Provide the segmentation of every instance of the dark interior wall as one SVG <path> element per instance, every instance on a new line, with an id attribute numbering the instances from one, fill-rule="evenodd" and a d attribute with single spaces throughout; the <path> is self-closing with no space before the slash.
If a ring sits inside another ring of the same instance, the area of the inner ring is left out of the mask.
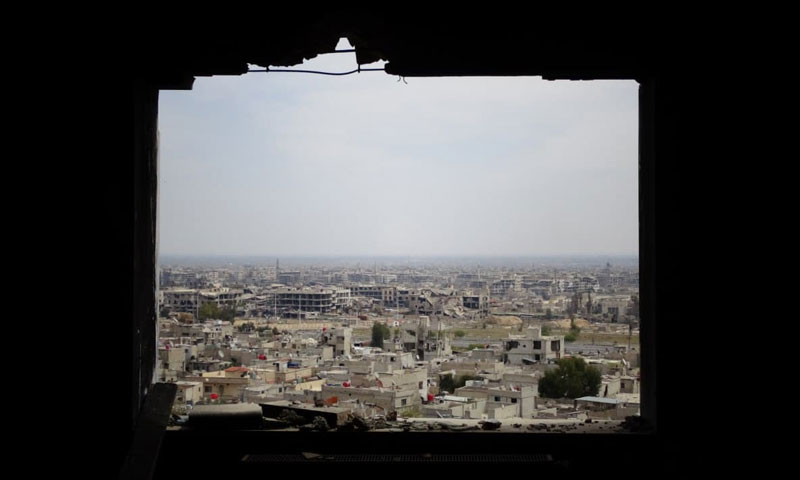
<path id="1" fill-rule="evenodd" d="M 133 272 L 132 305 L 130 324 L 132 369 L 131 402 L 135 408 L 140 408 L 153 382 L 156 353 L 156 331 L 157 307 L 154 293 L 156 289 L 156 273 L 157 237 L 157 204 L 158 90 L 148 81 L 138 80 L 133 85 L 134 115 L 134 148 L 131 168 L 133 177 L 133 210 L 132 215 L 134 244 L 131 259 Z M 134 411 L 131 420 L 135 424 L 136 416 Z"/>
<path id="2" fill-rule="evenodd" d="M 125 346 L 112 364 L 98 364 L 96 375 L 107 380 L 102 394 L 114 399 L 114 409 L 106 409 L 108 430 L 117 441 L 108 443 L 110 463 L 121 465 L 152 371 L 154 354 L 153 265 L 142 260 L 155 254 L 154 234 L 155 132 L 158 88 L 190 88 L 193 75 L 240 74 L 247 61 L 286 65 L 333 47 L 343 33 L 364 46 L 363 58 L 381 57 L 390 60 L 387 69 L 402 75 L 507 74 L 543 75 L 554 78 L 639 78 L 644 84 L 641 98 L 650 98 L 653 103 L 652 134 L 655 163 L 651 166 L 648 189 L 641 199 L 651 233 L 643 239 L 642 278 L 650 271 L 653 279 L 649 308 L 643 295 L 642 306 L 659 320 L 647 341 L 656 347 L 642 360 L 658 367 L 658 386 L 642 386 L 658 399 L 659 443 L 639 452 L 649 461 L 663 462 L 662 453 L 676 449 L 691 408 L 670 397 L 685 382 L 677 364 L 664 360 L 671 345 L 681 340 L 681 332 L 668 322 L 678 313 L 674 298 L 679 289 L 678 261 L 684 253 L 680 237 L 681 217 L 693 200 L 681 194 L 681 173 L 691 161 L 692 142 L 681 123 L 696 106 L 699 94 L 681 75 L 693 68 L 686 45 L 670 39 L 669 48 L 664 48 L 657 33 L 642 34 L 647 25 L 620 30 L 598 28 L 596 24 L 549 27 L 520 18 L 499 23 L 474 14 L 452 23 L 441 17 L 415 24 L 411 15 L 400 18 L 345 16 L 335 17 L 315 16 L 259 32 L 164 30 L 138 36 L 137 48 L 119 47 L 112 70 L 94 71 L 86 75 L 87 95 L 79 104 L 93 120 L 90 129 L 94 143 L 86 154 L 89 165 L 101 174 L 98 183 L 78 183 L 87 189 L 89 268 L 103 276 L 86 275 L 96 292 L 96 321 L 103 324 L 108 334 Z"/>

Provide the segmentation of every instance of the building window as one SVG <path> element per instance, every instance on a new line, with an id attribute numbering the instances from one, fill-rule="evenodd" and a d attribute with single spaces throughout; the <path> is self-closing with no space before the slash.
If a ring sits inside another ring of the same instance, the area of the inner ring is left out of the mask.
<path id="1" fill-rule="evenodd" d="M 401 402 L 401 406 L 405 406 L 407 402 L 407 400 L 406 399 L 402 399 Z"/>

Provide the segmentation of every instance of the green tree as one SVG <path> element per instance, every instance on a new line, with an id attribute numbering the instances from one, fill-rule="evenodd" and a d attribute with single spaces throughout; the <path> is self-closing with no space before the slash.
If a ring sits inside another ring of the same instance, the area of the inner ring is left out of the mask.
<path id="1" fill-rule="evenodd" d="M 201 321 L 221 318 L 220 310 L 216 304 L 212 302 L 202 304 L 198 310 L 198 317 Z"/>
<path id="2" fill-rule="evenodd" d="M 240 333 L 249 333 L 254 331 L 255 329 L 255 324 L 251 322 L 247 322 L 238 326 L 237 329 Z"/>
<path id="3" fill-rule="evenodd" d="M 198 318 L 201 320 L 216 320 L 233 321 L 236 314 L 236 308 L 232 306 L 227 306 L 223 308 L 219 308 L 216 303 L 211 302 L 205 303 L 198 308 Z"/>
<path id="4" fill-rule="evenodd" d="M 455 337 L 456 337 L 460 338 L 465 336 L 467 334 L 462 330 L 456 330 L 454 333 Z"/>
<path id="5" fill-rule="evenodd" d="M 546 398 L 577 398 L 585 396 L 597 396 L 601 385 L 601 374 L 598 369 L 587 365 L 582 358 L 565 358 L 557 361 L 558 367 L 547 371 L 544 376 L 539 382 L 539 395 Z"/>
<path id="6" fill-rule="evenodd" d="M 454 378 L 452 374 L 448 374 L 441 378 L 440 383 L 440 391 L 446 391 L 450 393 L 454 393 L 456 389 L 465 386 L 467 380 L 480 380 L 482 377 L 470 375 L 465 375 L 459 376 Z"/>
<path id="7" fill-rule="evenodd" d="M 453 393 L 455 389 L 455 383 L 453 375 L 449 374 L 441 377 L 439 388 L 440 392 L 445 391 L 450 392 L 448 393 Z"/>
<path id="8" fill-rule="evenodd" d="M 235 317 L 236 313 L 236 311 L 235 307 L 226 307 L 224 308 L 219 310 L 219 315 L 221 320 L 228 321 L 233 321 Z"/>
<path id="9" fill-rule="evenodd" d="M 565 341 L 569 342 L 573 342 L 577 339 L 579 335 L 581 330 L 575 323 L 574 317 L 571 317 L 571 320 L 569 332 L 565 336 Z"/>
<path id="10" fill-rule="evenodd" d="M 372 329 L 371 346 L 381 348 L 383 348 L 384 344 L 383 340 L 391 338 L 391 331 L 384 323 L 374 322 Z"/>

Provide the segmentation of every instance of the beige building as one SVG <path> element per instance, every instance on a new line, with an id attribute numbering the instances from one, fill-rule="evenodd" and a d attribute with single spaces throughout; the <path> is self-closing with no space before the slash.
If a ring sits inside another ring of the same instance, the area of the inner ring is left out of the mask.
<path id="1" fill-rule="evenodd" d="M 357 400 L 363 403 L 374 404 L 383 409 L 385 413 L 396 411 L 400 414 L 410 409 L 421 407 L 421 400 L 417 389 L 390 389 L 375 387 L 363 388 L 323 385 L 320 392 L 306 392 L 313 394 L 313 398 L 317 398 L 325 400 L 335 397 L 340 401 L 349 400 Z"/>
<path id="2" fill-rule="evenodd" d="M 321 338 L 321 344 L 324 345 L 333 347 L 333 357 L 352 355 L 353 349 L 352 328 L 348 327 L 342 327 L 325 331 Z"/>
<path id="3" fill-rule="evenodd" d="M 237 403 L 241 401 L 243 397 L 245 388 L 250 384 L 249 371 L 243 367 L 232 367 L 223 371 L 204 373 L 198 377 L 187 377 L 186 381 L 199 382 L 203 384 L 203 396 L 204 402 L 208 403 L 212 400 L 211 396 L 215 394 L 221 403 Z"/>
<path id="4" fill-rule="evenodd" d="M 427 368 L 415 368 L 396 371 L 389 373 L 377 373 L 376 376 L 380 386 L 384 388 L 398 389 L 417 389 L 421 398 L 427 398 L 428 390 L 430 383 L 428 376 L 428 372 Z"/>
<path id="5" fill-rule="evenodd" d="M 173 405 L 173 413 L 182 414 L 186 413 L 186 407 L 190 408 L 194 405 L 203 401 L 203 386 L 201 382 L 195 381 L 176 381 L 177 389 L 176 396 Z"/>
<path id="6" fill-rule="evenodd" d="M 513 417 L 526 418 L 532 418 L 535 407 L 535 399 L 538 395 L 538 391 L 531 387 L 511 388 L 501 387 L 487 389 L 487 396 L 486 411 L 490 418 L 500 418 L 496 415 L 502 415 L 505 418 Z M 499 408 L 502 409 L 496 414 L 492 411 Z"/>
<path id="7" fill-rule="evenodd" d="M 514 365 L 518 365 L 538 363 L 547 363 L 564 357 L 565 353 L 565 349 L 564 336 L 541 336 L 541 327 L 529 327 L 526 336 L 513 336 L 503 341 L 502 362 Z"/>
<path id="8" fill-rule="evenodd" d="M 438 399 L 434 402 L 423 405 L 422 410 L 423 416 L 437 418 L 463 418 L 478 419 L 482 418 L 485 412 L 486 404 L 486 399 L 464 397 L 452 395 L 447 395 Z"/>

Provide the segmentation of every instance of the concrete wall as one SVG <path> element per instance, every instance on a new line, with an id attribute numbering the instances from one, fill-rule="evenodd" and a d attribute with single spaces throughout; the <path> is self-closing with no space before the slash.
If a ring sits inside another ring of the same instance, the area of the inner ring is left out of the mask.
<path id="1" fill-rule="evenodd" d="M 325 379 L 314 380 L 306 381 L 299 383 L 295 386 L 295 390 L 300 391 L 310 390 L 311 391 L 321 391 L 322 387 L 326 381 Z"/>
<path id="2" fill-rule="evenodd" d="M 600 397 L 609 398 L 613 398 L 616 394 L 620 392 L 620 380 L 617 376 L 612 378 L 603 378 L 598 395 Z"/>
<path id="3" fill-rule="evenodd" d="M 639 393 L 639 381 L 634 378 L 620 378 L 620 387 L 619 392 L 624 393 Z"/>
<path id="4" fill-rule="evenodd" d="M 178 372 L 186 370 L 186 363 L 187 355 L 183 347 L 178 346 L 167 349 L 159 349 L 158 353 L 164 369 Z"/>
<path id="5" fill-rule="evenodd" d="M 387 375 L 379 375 L 379 379 L 385 388 L 392 388 L 396 387 L 403 388 L 416 389 L 421 397 L 425 398 L 428 393 L 428 373 L 426 368 L 422 368 L 415 370 L 405 370 Z"/>
<path id="6" fill-rule="evenodd" d="M 347 400 L 359 400 L 366 403 L 374 403 L 385 409 L 386 412 L 396 411 L 422 405 L 417 389 L 409 390 L 385 390 L 361 388 L 343 387 L 323 385 L 320 392 L 311 392 L 307 391 L 306 394 L 313 394 L 313 398 L 320 398 L 324 399 L 334 396 L 338 397 L 340 401 Z"/>
<path id="7" fill-rule="evenodd" d="M 178 389 L 175 400 L 175 405 L 180 405 L 195 404 L 203 400 L 203 390 L 201 382 L 186 382 L 188 383 L 178 384 Z"/>
<path id="8" fill-rule="evenodd" d="M 492 361 L 496 360 L 497 356 L 497 352 L 491 349 L 475 349 L 469 352 L 470 359 L 477 361 Z"/>
<path id="9" fill-rule="evenodd" d="M 503 419 L 517 417 L 518 415 L 518 409 L 516 405 L 504 405 L 492 402 L 487 403 L 486 412 L 489 419 Z"/>
<path id="10" fill-rule="evenodd" d="M 448 402 L 444 404 L 422 405 L 422 413 L 424 417 L 438 418 L 440 416 L 436 413 L 449 414 L 457 418 L 465 418 L 465 405 L 463 404 L 452 402 Z"/>
<path id="11" fill-rule="evenodd" d="M 526 386 L 532 388 L 538 392 L 538 384 L 540 376 L 531 374 L 520 374 L 504 373 L 502 377 L 502 382 L 504 386 Z"/>

